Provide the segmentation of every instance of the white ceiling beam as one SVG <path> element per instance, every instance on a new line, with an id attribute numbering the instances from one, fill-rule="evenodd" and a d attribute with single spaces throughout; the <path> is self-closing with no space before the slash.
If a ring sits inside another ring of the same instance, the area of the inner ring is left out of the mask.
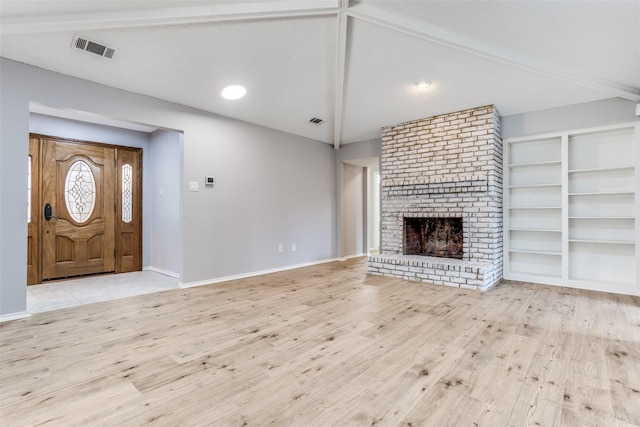
<path id="1" fill-rule="evenodd" d="M 469 39 L 465 39 L 439 29 L 431 27 L 415 20 L 409 19 L 388 13 L 365 4 L 358 4 L 348 9 L 348 16 L 368 22 L 389 29 L 480 57 L 528 71 L 596 90 L 633 101 L 640 101 L 640 89 L 605 81 L 601 81 L 577 75 L 556 69 L 545 64 L 541 64 L 530 58 L 516 57 L 514 54 L 496 50 Z"/>
<path id="2" fill-rule="evenodd" d="M 29 104 L 29 112 L 33 113 L 90 123 L 122 128 L 147 133 L 151 133 L 159 129 L 159 127 L 129 121 L 92 113 L 66 108 L 55 107 L 32 101 Z"/>
<path id="3" fill-rule="evenodd" d="M 153 26 L 262 19 L 290 18 L 329 15 L 336 15 L 340 12 L 339 4 L 340 0 L 308 0 L 304 1 L 286 0 L 267 2 L 229 3 L 198 7 L 153 9 L 124 10 L 94 13 L 47 15 L 4 16 L 0 17 L 0 35 L 52 32 Z"/>
<path id="4" fill-rule="evenodd" d="M 337 29 L 336 70 L 335 93 L 334 124 L 334 149 L 338 150 L 340 148 L 342 132 L 343 118 L 344 94 L 344 88 L 346 68 L 347 40 L 347 27 L 348 15 L 347 17 L 348 0 L 341 0 L 341 12 L 338 16 Z"/>

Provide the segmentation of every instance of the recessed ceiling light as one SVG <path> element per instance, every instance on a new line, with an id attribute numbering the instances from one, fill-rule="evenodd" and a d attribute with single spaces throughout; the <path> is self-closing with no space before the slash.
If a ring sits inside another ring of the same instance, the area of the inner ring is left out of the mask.
<path id="1" fill-rule="evenodd" d="M 422 79 L 420 80 L 418 80 L 415 85 L 420 89 L 425 89 L 431 86 L 431 82 L 430 80 Z"/>
<path id="2" fill-rule="evenodd" d="M 246 93 L 246 89 L 244 86 L 237 84 L 229 84 L 222 89 L 221 94 L 222 97 L 228 100 L 235 100 L 243 97 Z"/>

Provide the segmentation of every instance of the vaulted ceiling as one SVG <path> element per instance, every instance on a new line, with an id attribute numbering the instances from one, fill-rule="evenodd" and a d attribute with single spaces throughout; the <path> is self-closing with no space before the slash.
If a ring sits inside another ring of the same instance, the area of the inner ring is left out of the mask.
<path id="1" fill-rule="evenodd" d="M 640 101 L 640 1 L 522 1 L 284 0 L 115 0 L 0 0 L 0 56 L 27 64 L 318 140 L 335 146 L 379 137 L 381 126 L 482 105 L 495 104 L 502 116 L 614 97 Z M 75 34 L 117 49 L 111 60 L 71 48 Z M 247 87 L 247 96 L 232 102 L 220 97 L 220 88 L 234 81 Z M 431 81 L 429 88 L 417 88 L 416 81 L 423 79 Z M 319 125 L 308 121 L 313 117 L 325 120 Z"/>

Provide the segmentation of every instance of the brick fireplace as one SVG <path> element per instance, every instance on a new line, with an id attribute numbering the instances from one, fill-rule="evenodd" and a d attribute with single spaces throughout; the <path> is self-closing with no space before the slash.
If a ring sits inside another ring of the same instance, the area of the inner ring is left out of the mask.
<path id="1" fill-rule="evenodd" d="M 494 106 L 485 106 L 387 127 L 382 131 L 381 186 L 381 237 L 380 254 L 369 256 L 368 273 L 444 285 L 486 290 L 502 279 L 502 143 L 500 135 L 500 118 Z M 408 241 L 406 218 L 424 219 L 427 230 L 423 232 L 419 225 L 410 225 L 409 233 L 426 241 L 429 227 L 439 241 L 424 246 L 441 248 L 434 253 L 415 248 L 419 243 Z M 444 237 L 447 232 L 457 232 L 457 237 Z"/>

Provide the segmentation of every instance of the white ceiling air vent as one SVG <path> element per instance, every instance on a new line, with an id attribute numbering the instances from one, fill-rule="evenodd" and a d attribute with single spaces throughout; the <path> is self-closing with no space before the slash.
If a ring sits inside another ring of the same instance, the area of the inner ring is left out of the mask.
<path id="1" fill-rule="evenodd" d="M 92 41 L 85 37 L 75 34 L 72 44 L 72 48 L 78 49 L 88 53 L 94 54 L 102 57 L 108 59 L 113 59 L 116 52 L 115 48 L 108 47 L 98 42 Z"/>
<path id="2" fill-rule="evenodd" d="M 311 119 L 308 121 L 315 124 L 321 124 L 323 121 L 323 119 L 317 118 L 315 117 Z"/>

